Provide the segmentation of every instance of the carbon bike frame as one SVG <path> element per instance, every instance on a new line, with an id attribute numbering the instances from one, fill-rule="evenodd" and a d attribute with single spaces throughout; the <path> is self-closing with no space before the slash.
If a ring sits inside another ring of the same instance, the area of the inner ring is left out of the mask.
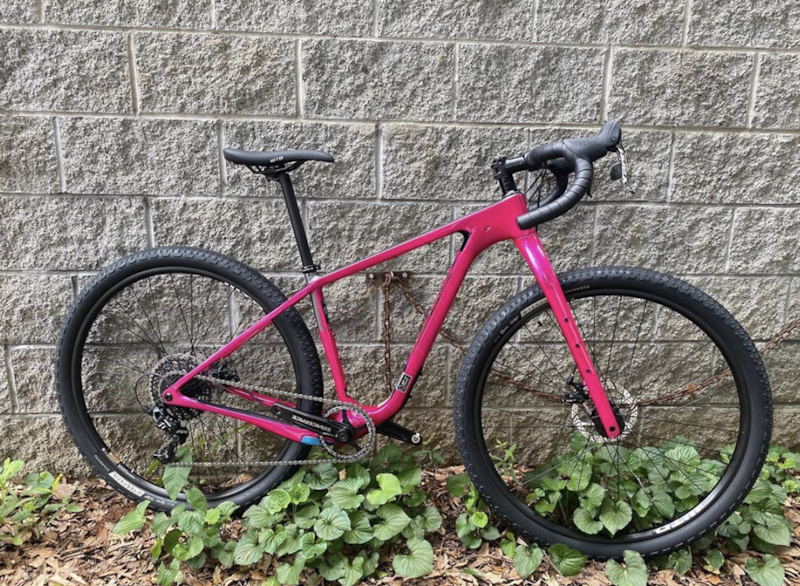
<path id="1" fill-rule="evenodd" d="M 400 411 L 405 404 L 468 271 L 473 262 L 484 250 L 501 241 L 512 240 L 526 261 L 549 303 L 606 433 L 612 439 L 620 434 L 614 414 L 559 282 L 539 239 L 536 229 L 522 230 L 517 224 L 517 217 L 528 212 L 523 194 L 514 193 L 496 203 L 408 241 L 325 275 L 312 277 L 307 285 L 162 392 L 162 398 L 165 404 L 207 411 L 240 420 L 287 439 L 306 444 L 319 444 L 319 437 L 311 432 L 259 414 L 199 401 L 181 393 L 181 387 L 195 376 L 209 371 L 214 363 L 229 356 L 270 325 L 277 316 L 311 295 L 323 347 L 339 400 L 356 404 L 364 409 L 377 426 L 389 420 Z M 454 234 L 461 233 L 465 238 L 462 248 L 458 251 L 391 395 L 378 405 L 362 405 L 348 395 L 346 380 L 334 334 L 330 328 L 324 306 L 323 287 L 329 284 Z M 275 404 L 295 405 L 262 394 L 241 390 L 232 385 L 226 391 L 269 407 Z M 366 433 L 362 418 L 351 412 L 347 420 L 359 430 L 357 436 Z M 333 415 L 341 419 L 342 412 Z"/>

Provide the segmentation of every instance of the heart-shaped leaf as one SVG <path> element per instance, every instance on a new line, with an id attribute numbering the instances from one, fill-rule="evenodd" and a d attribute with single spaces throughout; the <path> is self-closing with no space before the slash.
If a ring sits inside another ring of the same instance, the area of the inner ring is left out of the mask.
<path id="1" fill-rule="evenodd" d="M 454 497 L 462 497 L 469 492 L 471 481 L 467 473 L 461 473 L 449 477 L 446 483 L 446 489 L 449 494 Z"/>
<path id="2" fill-rule="evenodd" d="M 279 563 L 276 575 L 278 582 L 282 585 L 290 585 L 298 583 L 302 570 L 304 569 L 306 560 L 303 556 L 298 555 L 292 563 Z"/>
<path id="3" fill-rule="evenodd" d="M 407 545 L 410 553 L 408 555 L 398 554 L 393 558 L 392 565 L 397 574 L 407 579 L 420 577 L 429 573 L 433 570 L 433 550 L 431 544 L 424 539 L 412 538 L 408 540 Z"/>
<path id="4" fill-rule="evenodd" d="M 206 499 L 203 493 L 197 487 L 191 487 L 185 491 L 185 497 L 193 509 L 205 512 L 208 508 Z"/>
<path id="5" fill-rule="evenodd" d="M 335 466 L 327 461 L 319 464 L 314 465 L 306 475 L 304 482 L 313 490 L 321 490 L 326 489 L 335 483 L 338 479 L 338 472 Z"/>
<path id="6" fill-rule="evenodd" d="M 361 487 L 361 480 L 357 478 L 346 478 L 335 483 L 330 489 L 328 494 L 334 504 L 344 510 L 352 510 L 358 508 L 364 500 L 365 496 L 357 493 Z"/>
<path id="7" fill-rule="evenodd" d="M 204 527 L 205 515 L 204 511 L 186 511 L 178 516 L 178 527 L 188 535 L 195 535 L 201 533 Z"/>
<path id="8" fill-rule="evenodd" d="M 319 506 L 313 502 L 296 511 L 294 517 L 294 521 L 297 526 L 302 529 L 307 529 L 313 526 L 320 511 Z"/>
<path id="9" fill-rule="evenodd" d="M 162 536 L 171 528 L 175 521 L 175 519 L 169 517 L 164 513 L 159 513 L 155 515 L 151 524 L 151 532 L 158 536 Z"/>
<path id="10" fill-rule="evenodd" d="M 354 586 L 360 582 L 364 574 L 363 568 L 364 562 L 363 558 L 356 557 L 351 563 L 345 563 L 344 572 L 343 576 L 339 580 L 340 586 Z"/>
<path id="11" fill-rule="evenodd" d="M 375 489 L 370 491 L 367 496 L 367 500 L 374 505 L 382 505 L 387 503 L 395 497 L 401 494 L 402 490 L 398 478 L 393 474 L 383 473 L 376 476 L 380 489 Z"/>
<path id="12" fill-rule="evenodd" d="M 596 483 L 591 483 L 587 488 L 580 496 L 581 507 L 591 510 L 600 508 L 605 495 L 605 489 Z"/>
<path id="13" fill-rule="evenodd" d="M 484 528 L 488 523 L 488 517 L 485 512 L 480 511 L 476 511 L 471 515 L 470 519 L 473 525 L 478 528 Z"/>
<path id="14" fill-rule="evenodd" d="M 266 507 L 269 513 L 274 514 L 284 510 L 291 502 L 291 497 L 287 490 L 281 489 L 274 489 L 268 494 Z"/>
<path id="15" fill-rule="evenodd" d="M 575 575 L 581 572 L 587 560 L 586 556 L 574 549 L 562 544 L 555 544 L 548 549 L 548 553 L 551 561 L 556 569 L 561 575 L 566 577 Z"/>
<path id="16" fill-rule="evenodd" d="M 603 526 L 602 522 L 594 518 L 594 515 L 588 510 L 584 508 L 578 508 L 573 515 L 573 520 L 576 526 L 583 532 L 589 535 L 594 535 L 598 533 L 602 530 Z"/>
<path id="17" fill-rule="evenodd" d="M 606 499 L 601 509 L 599 519 L 612 536 L 629 524 L 632 519 L 632 509 L 628 504 L 622 501 L 618 501 L 614 502 L 609 499 Z"/>
<path id="18" fill-rule="evenodd" d="M 347 531 L 351 530 L 351 524 L 347 513 L 337 506 L 332 505 L 322 511 L 319 518 L 314 525 L 314 530 L 319 537 L 328 541 L 331 541 L 340 537 Z"/>
<path id="19" fill-rule="evenodd" d="M 682 549 L 670 554 L 667 560 L 667 567 L 675 570 L 678 574 L 683 575 L 688 572 L 692 565 L 692 557 L 690 549 Z"/>
<path id="20" fill-rule="evenodd" d="M 244 524 L 248 527 L 255 528 L 263 528 L 272 526 L 283 517 L 283 515 L 270 513 L 264 505 L 253 505 L 246 510 L 243 516 L 245 520 Z"/>
<path id="21" fill-rule="evenodd" d="M 750 558 L 746 561 L 745 570 L 752 580 L 761 586 L 782 586 L 785 576 L 784 570 L 779 560 L 775 557 L 769 554 L 764 556 L 764 564 L 759 564 L 755 558 Z"/>
<path id="22" fill-rule="evenodd" d="M 375 537 L 384 541 L 390 539 L 401 532 L 411 521 L 410 517 L 396 504 L 391 503 L 381 506 L 377 511 L 377 515 L 383 520 L 372 528 Z"/>
<path id="23" fill-rule="evenodd" d="M 258 533 L 254 530 L 248 530 L 240 539 L 236 545 L 233 554 L 233 559 L 236 564 L 241 565 L 248 565 L 256 563 L 263 556 L 264 550 L 263 546 L 258 543 Z"/>
<path id="24" fill-rule="evenodd" d="M 349 514 L 351 526 L 351 530 L 345 531 L 343 538 L 344 542 L 350 544 L 364 544 L 374 537 L 373 535 L 369 518 L 363 510 L 354 511 Z"/>
<path id="25" fill-rule="evenodd" d="M 624 565 L 612 560 L 606 561 L 605 571 L 606 575 L 614 586 L 647 586 L 649 573 L 642 557 L 638 552 L 626 550 L 623 553 Z"/>
<path id="26" fill-rule="evenodd" d="M 753 531 L 759 538 L 768 543 L 774 545 L 786 546 L 790 545 L 791 537 L 790 531 L 783 519 L 776 517 L 768 517 L 765 524 L 758 524 L 753 527 Z"/>
<path id="27" fill-rule="evenodd" d="M 539 567 L 543 558 L 543 551 L 538 547 L 534 545 L 528 547 L 517 545 L 514 555 L 514 565 L 517 572 L 522 579 L 526 579 L 534 573 Z"/>
<path id="28" fill-rule="evenodd" d="M 292 504 L 298 504 L 303 503 L 307 501 L 310 495 L 310 487 L 306 484 L 301 482 L 293 486 L 287 490 L 290 496 Z"/>
<path id="29" fill-rule="evenodd" d="M 429 505 L 424 507 L 422 514 L 417 516 L 415 519 L 418 525 L 426 532 L 432 532 L 438 530 L 442 524 L 442 516 L 435 507 Z"/>

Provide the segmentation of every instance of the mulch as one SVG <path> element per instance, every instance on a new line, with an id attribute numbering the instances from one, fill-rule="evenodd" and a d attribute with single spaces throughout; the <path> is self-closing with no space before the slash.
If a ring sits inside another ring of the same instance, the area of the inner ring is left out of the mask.
<path id="1" fill-rule="evenodd" d="M 96 480 L 83 480 L 64 485 L 73 492 L 72 500 L 85 508 L 81 513 L 64 513 L 48 525 L 38 538 L 33 537 L 21 547 L 0 544 L 0 585 L 48 586 L 52 585 L 87 586 L 144 585 L 157 583 L 156 568 L 149 557 L 153 539 L 147 530 L 122 538 L 110 532 L 118 520 L 132 508 L 132 503 Z M 434 572 L 422 578 L 407 581 L 393 575 L 389 561 L 382 564 L 386 576 L 365 580 L 367 584 L 422 584 L 436 586 L 492 584 L 557 586 L 609 586 L 601 562 L 590 562 L 578 576 L 563 578 L 546 560 L 531 579 L 521 580 L 513 567 L 513 561 L 503 556 L 498 546 L 487 544 L 476 550 L 465 550 L 455 533 L 455 519 L 462 510 L 460 503 L 448 495 L 444 488 L 446 478 L 460 469 L 448 468 L 425 472 L 424 486 L 444 517 L 443 527 L 430 538 L 435 551 Z M 752 585 L 743 569 L 749 554 L 745 552 L 728 556 L 719 575 L 705 570 L 696 562 L 687 575 L 681 576 L 670 570 L 652 573 L 649 582 L 653 586 L 700 585 Z M 267 555 L 260 564 L 243 571 L 209 563 L 197 570 L 184 568 L 185 583 L 190 585 L 241 586 L 258 586 L 275 571 L 274 563 Z M 792 499 L 787 504 L 787 515 L 795 527 L 792 547 L 779 548 L 776 554 L 784 564 L 787 584 L 800 584 L 800 499 Z M 313 586 L 322 582 L 308 579 L 307 584 Z"/>

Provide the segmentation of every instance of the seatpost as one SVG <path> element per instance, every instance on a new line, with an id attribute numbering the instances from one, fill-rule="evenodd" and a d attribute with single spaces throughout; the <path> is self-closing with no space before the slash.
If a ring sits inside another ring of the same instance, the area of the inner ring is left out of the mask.
<path id="1" fill-rule="evenodd" d="M 319 266 L 314 263 L 308 242 L 305 229 L 301 217 L 293 187 L 288 173 L 281 173 L 276 177 L 282 189 L 290 220 L 300 255 L 303 266 L 302 272 L 308 274 L 317 272 Z"/>

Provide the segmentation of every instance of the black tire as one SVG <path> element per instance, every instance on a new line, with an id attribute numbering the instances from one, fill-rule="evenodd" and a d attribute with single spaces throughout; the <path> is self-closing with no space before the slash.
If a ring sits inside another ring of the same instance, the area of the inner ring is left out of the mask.
<path id="1" fill-rule="evenodd" d="M 158 391 L 153 391 L 151 371 L 166 363 L 165 371 L 191 367 L 191 362 L 207 355 L 286 299 L 279 289 L 261 274 L 237 261 L 217 253 L 189 247 L 163 247 L 135 253 L 106 267 L 81 292 L 68 313 L 59 338 L 55 367 L 57 391 L 63 419 L 83 457 L 112 487 L 135 501 L 149 500 L 152 508 L 168 511 L 185 499 L 183 494 L 173 501 L 159 483 L 163 463 L 153 459 L 153 447 L 168 442 L 167 434 L 155 428 L 153 417 L 145 411 L 160 401 Z M 192 467 L 190 481 L 201 488 L 212 507 L 229 500 L 244 509 L 294 473 L 296 465 L 259 466 L 248 461 L 299 460 L 307 458 L 311 447 L 273 436 L 249 425 L 207 412 L 188 409 L 169 412 L 190 433 L 186 443 L 205 455 L 204 462 Z M 237 376 L 245 383 L 259 384 L 258 375 L 272 367 L 265 377 L 281 378 L 281 389 L 319 397 L 323 392 L 320 362 L 313 339 L 299 314 L 293 308 L 280 315 L 269 328 L 234 353 L 218 376 Z M 235 397 L 208 383 L 196 391 L 214 395 L 215 401 L 257 412 L 257 403 Z M 321 413 L 321 403 L 301 400 L 299 407 L 310 413 Z M 280 367 L 260 363 L 261 356 L 284 361 Z M 127 316 L 118 309 L 128 303 L 133 309 Z M 169 281 L 176 299 L 170 299 Z M 137 313 L 135 299 L 142 311 Z"/>
<path id="2" fill-rule="evenodd" d="M 557 331 L 540 287 L 534 285 L 515 296 L 487 321 L 467 352 L 458 378 L 454 410 L 456 433 L 465 467 L 490 509 L 514 532 L 542 544 L 563 543 L 598 559 L 619 558 L 627 548 L 648 556 L 667 554 L 685 546 L 719 526 L 743 500 L 758 477 L 768 449 L 772 423 L 772 407 L 767 376 L 759 354 L 743 328 L 721 305 L 688 283 L 649 270 L 611 267 L 582 269 L 558 276 L 605 387 L 613 390 L 629 431 L 615 440 L 602 439 L 596 428 L 584 422 L 584 405 L 555 405 L 573 388 L 566 385 L 551 394 L 541 391 L 552 379 L 543 374 L 548 359 L 564 384 L 565 377 L 558 364 L 573 365 L 562 336 L 546 336 Z M 634 456 L 648 459 L 666 482 L 674 482 L 673 469 L 697 480 L 669 449 L 692 445 L 703 460 L 686 460 L 706 472 L 696 494 L 680 504 L 673 516 L 638 518 L 631 492 L 641 490 L 651 501 L 660 478 L 637 476 Z M 542 487 L 547 479 L 568 483 L 575 478 L 578 462 L 582 469 L 573 487 L 596 481 L 612 504 L 622 502 L 634 512 L 626 528 L 615 535 L 606 527 L 590 535 L 578 529 L 574 513 L 580 502 L 560 484 L 538 493 L 531 487 Z M 730 437 L 735 446 L 729 464 L 714 468 L 709 461 Z M 517 444 L 512 467 L 496 464 L 512 441 Z M 565 355 L 547 354 L 547 360 L 508 359 L 521 353 L 552 353 L 556 347 Z M 596 462 L 601 449 L 610 463 L 594 469 L 585 462 Z M 616 317 L 609 345 L 610 321 L 616 302 Z M 678 388 L 670 385 L 680 377 L 691 382 Z M 571 447 L 563 445 L 567 432 L 576 443 Z M 716 374 L 723 375 L 729 367 L 728 377 L 709 384 Z M 647 324 L 648 342 L 642 336 L 643 324 Z M 634 357 L 639 347 L 650 354 Z M 546 503 L 541 494 L 556 495 Z M 680 357 L 664 369 L 671 356 Z M 634 395 L 636 380 L 644 380 Z M 705 386 L 694 383 L 698 375 Z M 666 437 L 665 429 L 678 435 Z"/>

